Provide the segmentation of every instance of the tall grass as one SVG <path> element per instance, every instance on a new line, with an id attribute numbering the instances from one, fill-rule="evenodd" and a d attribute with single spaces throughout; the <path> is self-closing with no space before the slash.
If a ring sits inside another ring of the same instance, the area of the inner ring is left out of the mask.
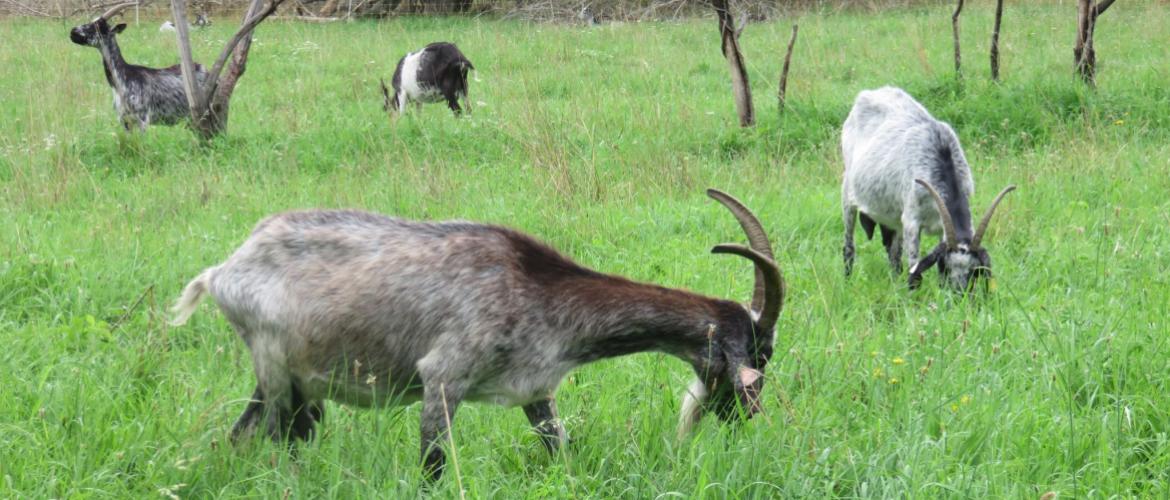
<path id="1" fill-rule="evenodd" d="M 506 224 L 533 233 L 597 270 L 739 300 L 747 298 L 753 275 L 743 263 L 707 254 L 713 244 L 741 238 L 733 219 L 701 193 L 710 185 L 735 193 L 760 214 L 776 245 L 790 290 L 764 392 L 766 415 L 736 429 L 705 421 L 694 438 L 676 442 L 673 428 L 688 368 L 668 356 L 647 354 L 600 362 L 570 374 L 558 396 L 574 444 L 565 452 L 548 458 L 518 410 L 468 403 L 453 422 L 462 486 L 469 497 L 892 497 L 1135 496 L 1170 495 L 1170 353 L 1167 332 L 1170 167 L 1167 14 L 1157 3 L 1136 3 L 1112 8 L 1098 28 L 1099 89 L 1087 92 L 1071 75 L 1074 13 L 1069 5 L 1010 5 L 1005 17 L 1002 85 L 989 84 L 985 60 L 992 9 L 978 2 L 964 13 L 965 84 L 956 84 L 950 71 L 949 7 L 909 9 L 875 15 L 821 14 L 749 26 L 742 39 L 759 108 L 756 129 L 737 128 L 714 21 L 615 24 L 589 29 L 484 20 L 427 18 L 331 25 L 268 23 L 260 28 L 249 69 L 236 93 L 228 136 L 202 147 L 184 128 L 153 128 L 143 136 L 118 133 L 96 51 L 68 43 L 66 23 L 0 20 L 0 243 L 0 497 L 390 497 L 419 494 L 417 408 L 362 411 L 330 403 L 323 435 L 293 459 L 278 446 L 259 441 L 232 448 L 225 437 L 253 384 L 249 355 L 219 314 L 207 306 L 183 329 L 165 327 L 165 308 L 190 277 L 227 256 L 263 215 L 297 207 L 354 207 L 414 218 L 465 218 Z M 837 132 L 857 90 L 887 84 L 901 85 L 957 128 L 975 171 L 979 209 L 1007 182 L 1021 186 L 1003 205 L 988 237 L 998 280 L 994 294 L 969 302 L 930 285 L 912 294 L 887 269 L 878 243 L 861 243 L 855 277 L 842 279 Z M 480 70 L 472 88 L 475 113 L 458 121 L 439 105 L 392 123 L 381 113 L 377 85 L 404 52 L 435 40 L 456 41 Z M 130 61 L 157 66 L 175 63 L 174 41 L 144 20 L 119 38 Z M 774 86 L 790 20 L 801 24 L 785 113 L 775 110 Z M 196 59 L 210 60 L 231 28 L 222 22 L 195 35 Z M 459 482 L 449 477 L 428 492 L 456 497 Z"/>

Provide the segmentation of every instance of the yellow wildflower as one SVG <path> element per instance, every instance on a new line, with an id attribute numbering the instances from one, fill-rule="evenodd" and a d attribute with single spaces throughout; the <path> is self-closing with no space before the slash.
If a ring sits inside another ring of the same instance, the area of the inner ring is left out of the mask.
<path id="1" fill-rule="evenodd" d="M 895 365 L 901 365 L 905 363 L 904 359 L 900 357 L 894 357 L 891 362 Z"/>
<path id="2" fill-rule="evenodd" d="M 895 377 L 891 378 L 890 378 L 888 382 L 892 385 L 895 385 L 899 383 L 899 379 Z"/>

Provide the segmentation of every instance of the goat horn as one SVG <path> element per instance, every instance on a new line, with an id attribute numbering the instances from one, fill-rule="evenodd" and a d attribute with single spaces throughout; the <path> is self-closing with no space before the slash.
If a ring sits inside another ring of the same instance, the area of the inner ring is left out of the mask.
<path id="1" fill-rule="evenodd" d="M 107 10 L 106 12 L 99 16 L 100 19 L 104 19 L 109 20 L 112 16 L 116 15 L 125 9 L 132 6 L 136 6 L 139 2 L 128 2 L 116 5 Z"/>
<path id="2" fill-rule="evenodd" d="M 1007 194 L 1015 189 L 1016 185 L 1009 185 L 1000 192 L 994 200 L 983 217 L 973 238 L 972 242 L 973 248 L 981 248 L 981 241 L 988 227 L 994 213 L 998 205 L 1005 196 Z"/>
<path id="3" fill-rule="evenodd" d="M 927 182 L 921 179 L 915 179 L 915 182 L 927 189 L 936 202 L 940 216 L 944 226 L 944 237 L 948 250 L 953 250 L 957 248 L 957 235 L 953 221 L 949 212 L 940 194 Z"/>
<path id="4" fill-rule="evenodd" d="M 786 285 L 781 272 L 774 260 L 763 254 L 745 246 L 737 244 L 720 244 L 712 248 L 712 253 L 719 254 L 735 254 L 752 260 L 756 267 L 757 274 L 763 275 L 763 310 L 757 310 L 759 314 L 758 324 L 762 332 L 772 332 L 783 306 Z"/>
<path id="5" fill-rule="evenodd" d="M 707 190 L 707 195 L 719 202 L 730 210 L 740 224 L 746 235 L 751 248 L 773 261 L 775 260 L 768 237 L 757 217 L 745 206 L 738 200 L 730 195 L 717 189 L 712 188 Z M 755 285 L 751 305 L 753 311 L 759 312 L 765 305 L 764 281 L 761 272 L 757 269 L 755 277 Z"/>

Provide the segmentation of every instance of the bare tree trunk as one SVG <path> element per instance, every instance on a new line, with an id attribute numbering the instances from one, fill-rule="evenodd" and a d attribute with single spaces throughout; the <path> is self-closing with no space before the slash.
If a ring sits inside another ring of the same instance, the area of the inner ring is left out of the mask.
<path id="1" fill-rule="evenodd" d="M 778 96 L 778 106 L 780 111 L 783 111 L 785 107 L 787 82 L 791 59 L 798 32 L 798 24 L 794 23 L 792 29 L 792 33 L 787 48 L 779 83 Z"/>
<path id="2" fill-rule="evenodd" d="M 748 127 L 754 125 L 754 110 L 746 67 L 737 42 L 744 26 L 736 29 L 729 9 L 728 0 L 712 0 L 718 18 L 721 36 L 721 49 L 729 64 L 737 113 L 742 127 Z"/>
<path id="3" fill-rule="evenodd" d="M 960 27 L 959 18 L 964 4 L 964 0 L 958 0 L 956 8 L 952 16 L 953 39 L 954 49 L 954 60 L 956 76 L 958 78 L 962 78 L 961 69 L 960 33 Z"/>
<path id="4" fill-rule="evenodd" d="M 1105 0 L 1098 4 L 1093 0 L 1078 0 L 1078 24 L 1076 44 L 1074 48 L 1074 57 L 1075 69 L 1077 73 L 1085 83 L 1091 86 L 1095 86 L 1095 67 L 1096 57 L 1093 42 L 1096 20 L 1104 12 L 1113 4 L 1115 0 Z"/>
<path id="5" fill-rule="evenodd" d="M 1092 84 L 1093 80 L 1093 66 L 1095 57 L 1091 42 L 1091 30 L 1093 0 L 1078 0 L 1078 20 L 1076 44 L 1074 48 L 1074 67 L 1076 71 L 1085 82 Z"/>
<path id="6" fill-rule="evenodd" d="M 236 85 L 245 72 L 247 60 L 252 40 L 253 29 L 248 29 L 244 36 L 232 51 L 231 61 L 226 71 L 219 80 L 210 96 L 209 111 L 206 115 L 207 120 L 199 129 L 209 131 L 212 136 L 220 134 L 226 130 L 228 120 L 230 99 Z M 260 15 L 262 11 L 262 0 L 254 0 L 243 19 L 248 20 Z"/>
<path id="7" fill-rule="evenodd" d="M 172 0 L 172 8 L 179 48 L 180 61 L 183 83 L 192 119 L 200 115 L 204 107 L 200 85 L 196 80 L 195 64 L 192 56 L 188 33 L 189 26 L 186 20 L 186 12 L 187 8 L 185 0 Z"/>
<path id="8" fill-rule="evenodd" d="M 188 34 L 186 18 L 186 0 L 171 0 L 177 32 L 184 85 L 191 111 L 191 127 L 201 139 L 208 140 L 226 131 L 230 98 L 239 79 L 244 73 L 252 39 L 252 31 L 277 9 L 284 0 L 271 0 L 267 6 L 263 6 L 263 0 L 251 0 L 242 25 L 225 46 L 203 81 L 196 81 L 196 75 Z"/>
<path id="9" fill-rule="evenodd" d="M 1004 0 L 997 0 L 995 13 L 993 33 L 991 42 L 990 53 L 991 76 L 993 81 L 999 81 L 999 40 Z"/>

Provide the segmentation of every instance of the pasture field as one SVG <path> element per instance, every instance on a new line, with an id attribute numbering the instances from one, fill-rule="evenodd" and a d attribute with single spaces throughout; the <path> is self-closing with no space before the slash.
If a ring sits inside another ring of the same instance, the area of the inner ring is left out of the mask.
<path id="1" fill-rule="evenodd" d="M 1003 33 L 1003 84 L 987 81 L 992 3 L 975 1 L 963 14 L 964 85 L 952 78 L 949 6 L 868 14 L 831 12 L 802 14 L 786 113 L 776 111 L 775 85 L 792 18 L 748 26 L 742 40 L 757 103 L 758 127 L 738 129 L 714 19 L 578 27 L 466 18 L 423 18 L 322 25 L 270 21 L 260 27 L 248 71 L 236 92 L 228 134 L 204 147 L 180 126 L 127 137 L 117 127 L 97 51 L 69 43 L 67 22 L 0 19 L 0 347 L 0 498 L 125 498 L 180 497 L 399 498 L 418 495 L 518 498 L 996 497 L 1159 497 L 1170 496 L 1170 200 L 1170 14 L 1162 2 L 1121 2 L 1100 18 L 1096 43 L 1101 64 L 1097 91 L 1086 90 L 1072 75 L 1073 3 L 1009 2 Z M 306 207 L 353 207 L 414 218 L 461 218 L 505 224 L 530 232 L 593 269 L 740 301 L 749 297 L 753 271 L 743 259 L 708 254 L 713 244 L 744 239 L 732 216 L 702 193 L 710 185 L 735 194 L 758 213 L 769 231 L 790 287 L 764 392 L 764 414 L 735 429 L 706 419 L 692 438 L 677 442 L 674 430 L 689 367 L 665 355 L 645 354 L 601 362 L 573 372 L 560 388 L 558 404 L 574 442 L 565 453 L 547 457 L 520 410 L 466 403 L 453 424 L 458 467 L 428 491 L 418 475 L 418 408 L 363 411 L 329 403 L 323 435 L 292 459 L 278 446 L 259 440 L 232 448 L 226 435 L 254 385 L 249 353 L 214 307 L 206 303 L 185 328 L 166 327 L 167 308 L 189 278 L 226 257 L 267 213 Z M 957 129 L 975 173 L 977 213 L 1008 182 L 1020 185 L 1001 207 L 987 239 L 997 274 L 996 291 L 976 301 L 940 290 L 933 274 L 916 293 L 890 275 L 879 242 L 860 241 L 854 277 L 842 278 L 839 129 L 857 91 L 887 84 L 902 86 Z M 456 121 L 441 104 L 393 124 L 383 115 L 377 85 L 404 52 L 443 38 L 457 43 L 480 70 L 471 85 L 474 114 Z M 177 62 L 174 38 L 157 32 L 158 20 L 142 20 L 119 38 L 129 62 L 159 66 Z M 209 63 L 234 23 L 223 20 L 193 35 L 197 59 Z"/>

